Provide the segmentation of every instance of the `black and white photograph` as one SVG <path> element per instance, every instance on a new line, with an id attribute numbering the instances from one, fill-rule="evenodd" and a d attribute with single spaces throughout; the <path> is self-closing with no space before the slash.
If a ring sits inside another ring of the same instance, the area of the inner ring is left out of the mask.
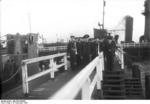
<path id="1" fill-rule="evenodd" d="M 0 0 L 0 92 L 1 90 L 0 99 L 0 104 L 28 104 L 28 101 L 35 101 L 39 104 L 39 100 L 44 101 L 50 101 L 52 104 L 67 104 L 60 102 L 51 102 L 52 101 L 70 100 L 77 101 L 85 101 L 89 100 L 94 101 L 93 104 L 103 101 L 122 100 L 150 100 L 150 0 Z M 87 102 L 84 104 L 92 104 L 92 102 Z"/>

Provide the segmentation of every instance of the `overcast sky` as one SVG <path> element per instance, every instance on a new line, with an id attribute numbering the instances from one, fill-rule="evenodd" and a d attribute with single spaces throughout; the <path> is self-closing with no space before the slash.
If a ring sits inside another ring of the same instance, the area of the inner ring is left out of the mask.
<path id="1" fill-rule="evenodd" d="M 87 33 L 88 35 L 89 33 L 92 38 L 93 36 L 93 28 L 97 27 L 98 22 L 102 22 L 102 6 L 103 0 L 2 0 L 1 3 L 1 12 L 2 16 L 1 18 L 2 24 L 1 22 L 2 28 L 2 35 L 4 35 L 8 33 L 10 33 L 14 34 L 18 32 L 22 34 L 25 34 L 30 32 L 29 20 L 29 15 L 30 13 L 31 28 L 31 32 L 43 34 L 46 39 L 50 42 L 54 42 L 59 38 L 64 38 L 64 39 L 68 38 L 70 34 L 74 34 L 77 36 L 82 36 Z M 144 8 L 144 0 L 106 0 L 105 15 L 105 26 L 107 29 L 111 29 L 115 27 L 121 20 L 124 16 L 129 15 L 133 17 L 134 19 L 134 25 L 133 30 L 134 28 L 133 39 L 134 41 L 138 41 L 139 36 L 143 34 L 144 30 L 144 17 L 141 13 Z"/>

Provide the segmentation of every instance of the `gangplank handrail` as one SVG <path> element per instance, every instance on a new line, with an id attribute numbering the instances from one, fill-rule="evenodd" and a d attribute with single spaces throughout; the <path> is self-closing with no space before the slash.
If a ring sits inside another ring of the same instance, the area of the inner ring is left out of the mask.
<path id="1" fill-rule="evenodd" d="M 117 44 L 118 47 L 128 48 L 132 47 L 130 48 L 135 47 L 150 47 L 150 42 L 147 42 L 143 43 L 127 43 Z"/>
<path id="2" fill-rule="evenodd" d="M 52 47 L 47 47 L 39 48 L 39 51 L 51 51 L 62 50 L 66 50 L 67 48 L 67 46 L 50 46 Z"/>
<path id="3" fill-rule="evenodd" d="M 39 57 L 30 59 L 23 60 L 22 63 L 22 67 L 21 65 L 22 69 L 22 80 L 23 92 L 24 94 L 28 94 L 29 92 L 29 84 L 28 86 L 29 81 L 33 80 L 49 73 L 50 73 L 51 78 L 54 78 L 55 77 L 55 73 L 58 69 L 59 68 L 63 66 L 65 66 L 65 70 L 67 70 L 67 54 L 65 53 L 60 53 L 58 54 L 57 54 L 46 56 Z M 27 65 L 30 64 L 42 61 L 43 61 L 45 60 L 50 60 L 49 67 L 49 69 L 43 71 L 30 76 L 28 76 L 28 72 Z M 64 62 L 58 65 L 57 66 L 56 62 L 54 62 L 54 58 L 58 58 L 56 57 L 62 57 L 64 58 Z"/>
<path id="4" fill-rule="evenodd" d="M 103 53 L 101 52 L 97 57 L 84 68 L 70 81 L 63 87 L 50 98 L 51 99 L 74 99 L 81 89 L 82 93 L 81 99 L 91 99 L 91 96 L 96 84 L 97 84 L 97 89 L 101 89 L 102 72 L 104 69 L 104 62 Z M 92 81 L 92 83 L 90 77 L 90 76 L 95 69 L 96 66 L 96 73 Z"/>
<path id="5" fill-rule="evenodd" d="M 124 52 L 122 47 L 120 48 L 118 48 L 115 53 L 119 62 L 121 65 L 121 69 L 124 69 Z"/>

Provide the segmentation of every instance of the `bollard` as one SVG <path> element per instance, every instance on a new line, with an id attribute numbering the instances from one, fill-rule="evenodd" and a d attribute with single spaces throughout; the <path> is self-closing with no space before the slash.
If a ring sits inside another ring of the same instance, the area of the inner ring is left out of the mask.
<path id="1" fill-rule="evenodd" d="M 145 95 L 146 99 L 150 99 L 150 74 L 145 74 Z"/>

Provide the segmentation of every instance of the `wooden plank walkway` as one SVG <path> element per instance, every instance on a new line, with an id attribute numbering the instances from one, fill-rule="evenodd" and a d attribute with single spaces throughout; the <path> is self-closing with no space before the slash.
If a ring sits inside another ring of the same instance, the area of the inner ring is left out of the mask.
<path id="1" fill-rule="evenodd" d="M 22 92 L 22 87 L 20 86 L 12 90 L 7 93 L 6 92 L 3 96 L 2 94 L 2 99 L 48 99 L 50 97 L 64 85 L 76 75 L 83 67 L 79 67 L 77 68 L 74 71 L 70 70 L 58 72 L 56 74 L 56 78 L 54 80 L 48 80 L 44 82 L 40 81 L 40 77 L 39 79 L 37 79 L 40 83 L 41 84 L 37 83 L 31 83 L 34 84 L 34 88 L 33 86 L 30 90 L 30 92 L 29 96 L 24 96 L 24 94 Z M 116 56 L 115 58 L 113 68 L 114 71 L 118 71 L 121 70 L 121 67 L 118 62 Z M 102 99 L 101 96 L 101 91 L 99 91 L 95 90 L 93 94 L 92 98 L 96 100 L 97 98 L 98 100 Z M 128 70 L 130 69 L 124 69 L 126 74 L 125 78 L 131 78 L 131 71 Z M 80 99 L 81 93 L 82 92 L 80 92 L 76 99 Z M 51 77 L 48 75 L 45 75 L 49 78 L 48 79 Z"/>
<path id="2" fill-rule="evenodd" d="M 15 88 L 8 92 L 2 95 L 2 99 L 46 99 L 53 95 L 53 94 L 70 80 L 84 67 L 82 66 L 77 68 L 73 71 L 71 70 L 58 72 L 57 71 L 56 76 L 54 80 L 49 80 L 49 74 L 43 77 L 44 78 L 39 78 L 35 80 L 37 81 L 33 80 L 30 84 L 30 92 L 28 96 L 24 96 L 23 92 L 22 91 L 22 86 L 20 85 L 19 87 Z M 98 91 L 94 90 L 93 97 L 91 98 L 96 99 L 100 99 L 101 97 L 100 95 L 101 91 Z M 113 70 L 120 70 L 120 65 L 118 63 L 116 57 L 115 60 Z M 80 99 L 81 94 L 80 92 L 76 99 Z M 48 81 L 43 82 L 42 83 L 43 79 Z"/>
<path id="3" fill-rule="evenodd" d="M 44 80 L 39 78 L 38 80 L 39 80 L 38 82 L 40 83 L 30 83 L 33 84 L 35 85 L 33 86 L 34 85 L 30 86 L 32 87 L 28 96 L 24 96 L 23 92 L 22 91 L 22 86 L 16 87 L 18 88 L 13 89 L 10 91 L 2 95 L 2 99 L 46 99 L 53 95 L 54 93 L 64 85 L 71 79 L 80 71 L 81 67 L 77 68 L 77 69 L 73 71 L 71 70 L 58 72 L 57 71 L 56 76 L 54 80 L 50 80 L 52 79 L 46 81 L 46 82 L 41 83 L 40 79 L 41 80 Z M 45 76 L 49 77 L 51 76 L 47 75 Z"/>

